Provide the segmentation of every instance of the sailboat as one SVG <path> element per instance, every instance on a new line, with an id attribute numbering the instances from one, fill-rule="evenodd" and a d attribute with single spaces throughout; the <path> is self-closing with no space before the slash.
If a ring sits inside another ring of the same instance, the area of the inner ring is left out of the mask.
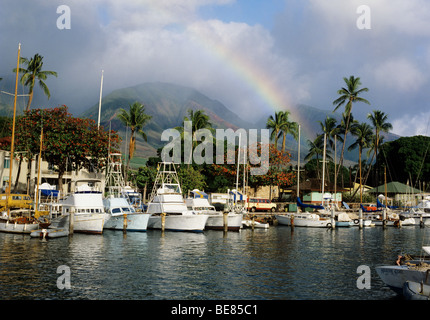
<path id="1" fill-rule="evenodd" d="M 175 166 L 174 162 L 159 162 L 157 170 L 157 174 L 146 212 L 152 215 L 149 217 L 148 226 L 149 229 L 157 229 L 175 231 L 183 231 L 202 232 L 205 228 L 209 215 L 203 214 L 199 214 L 193 210 L 188 209 L 183 198 L 181 188 Z"/>
<path id="2" fill-rule="evenodd" d="M 21 233 L 30 233 L 39 227 L 39 223 L 31 214 L 30 207 L 31 209 L 31 199 L 29 195 L 23 194 L 11 194 L 11 186 L 13 163 L 13 159 L 15 139 L 16 108 L 17 97 L 19 64 L 21 44 L 18 45 L 18 53 L 16 73 L 13 119 L 11 145 L 10 158 L 9 179 L 7 188 L 5 194 L 0 195 L 0 208 L 1 212 L 0 219 L 0 232 Z"/>
<path id="3" fill-rule="evenodd" d="M 302 205 L 299 195 L 300 185 L 299 183 L 300 179 L 300 133 L 301 127 L 299 124 L 298 129 L 298 156 L 297 179 L 297 209 L 296 213 L 291 212 L 284 214 L 274 215 L 280 225 L 285 225 L 303 227 L 331 227 L 332 223 L 331 219 L 326 218 L 319 215 L 319 214 L 307 212 L 300 212 L 299 206 Z M 320 209 L 325 207 L 320 206 L 306 205 L 304 206 L 312 207 L 315 209 L 319 208 Z"/>
<path id="4" fill-rule="evenodd" d="M 121 153 L 111 153 L 109 156 L 108 171 L 106 181 L 107 184 L 108 196 L 102 201 L 107 215 L 105 220 L 104 227 L 106 229 L 129 231 L 146 231 L 150 215 L 144 212 L 138 212 L 130 203 L 125 191 L 121 168 Z"/>

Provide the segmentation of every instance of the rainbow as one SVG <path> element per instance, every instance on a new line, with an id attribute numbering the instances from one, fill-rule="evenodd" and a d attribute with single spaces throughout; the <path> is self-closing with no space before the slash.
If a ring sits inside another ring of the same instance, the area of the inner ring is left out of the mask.
<path id="1" fill-rule="evenodd" d="M 285 95 L 270 78 L 268 73 L 263 69 L 252 63 L 242 56 L 244 55 L 236 52 L 220 42 L 210 41 L 209 38 L 202 35 L 198 35 L 201 42 L 208 52 L 224 63 L 228 65 L 231 70 L 260 96 L 261 99 L 275 112 L 282 110 L 286 110 L 290 111 L 292 120 L 298 122 L 301 126 L 304 136 L 308 138 L 313 137 L 314 133 L 307 121 L 303 120 L 297 109 L 297 107 L 290 103 L 290 98 Z"/>

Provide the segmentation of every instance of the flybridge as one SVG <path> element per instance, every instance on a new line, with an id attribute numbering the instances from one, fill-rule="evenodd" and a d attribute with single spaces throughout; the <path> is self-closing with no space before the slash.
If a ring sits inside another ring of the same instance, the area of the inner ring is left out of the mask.
<path id="1" fill-rule="evenodd" d="M 204 128 L 192 132 L 192 121 L 184 121 L 183 133 L 176 129 L 170 129 L 164 130 L 161 136 L 161 141 L 170 141 L 162 150 L 161 155 L 162 161 L 169 162 L 190 164 L 193 162 L 197 164 L 213 164 L 214 158 L 214 148 L 216 164 L 236 164 L 236 159 L 235 155 L 236 139 L 239 138 L 238 148 L 237 164 L 245 164 L 249 161 L 250 164 L 259 167 L 250 167 L 250 175 L 262 175 L 266 174 L 269 168 L 269 129 L 249 129 L 248 131 L 242 128 L 235 131 L 231 129 L 221 129 L 211 130 Z M 224 149 L 225 141 L 227 141 L 227 159 L 225 159 L 225 154 Z M 260 142 L 258 142 L 258 135 L 260 135 Z M 216 132 L 214 139 L 213 132 Z"/>

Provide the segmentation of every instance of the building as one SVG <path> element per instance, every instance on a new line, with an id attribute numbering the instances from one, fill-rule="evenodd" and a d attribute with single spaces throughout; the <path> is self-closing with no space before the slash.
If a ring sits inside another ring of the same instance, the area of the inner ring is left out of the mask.
<path id="1" fill-rule="evenodd" d="M 398 182 L 390 182 L 385 185 L 384 184 L 374 188 L 368 190 L 368 193 L 374 194 L 375 198 L 381 195 L 385 196 L 385 192 L 387 193 L 387 197 L 394 199 L 395 202 L 400 205 L 408 205 L 415 206 L 417 203 L 416 197 L 422 195 L 421 191 L 406 184 Z"/>
<path id="2" fill-rule="evenodd" d="M 63 188 L 62 193 L 65 194 L 72 191 L 75 181 L 92 179 L 101 181 L 103 191 L 105 183 L 105 170 L 95 170 L 79 169 L 81 170 L 66 171 L 63 176 Z M 21 193 L 27 193 L 33 197 L 36 185 L 35 183 L 38 175 L 37 164 L 38 166 L 37 157 L 32 160 L 30 171 L 28 168 L 28 162 L 24 159 L 21 164 L 21 168 L 16 192 Z M 11 159 L 10 158 L 10 151 L 0 150 L 0 170 L 1 192 L 5 192 L 8 185 L 9 179 Z M 58 173 L 56 171 L 54 166 L 45 161 L 42 161 L 40 171 L 40 184 L 44 183 L 48 183 L 58 189 Z M 19 161 L 14 158 L 12 168 L 12 193 L 15 188 L 15 183 L 19 168 Z M 28 186 L 27 182 L 28 178 L 30 182 Z"/>

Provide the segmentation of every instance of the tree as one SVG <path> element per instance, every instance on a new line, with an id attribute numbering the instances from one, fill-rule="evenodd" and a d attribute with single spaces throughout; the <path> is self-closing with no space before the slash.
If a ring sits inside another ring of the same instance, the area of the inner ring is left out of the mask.
<path id="1" fill-rule="evenodd" d="M 211 124 L 209 116 L 205 114 L 204 110 L 196 110 L 188 109 L 188 116 L 184 117 L 183 121 L 190 121 L 191 123 L 192 147 L 189 155 L 182 154 L 183 157 L 182 160 L 185 161 L 186 157 L 191 161 L 188 162 L 191 162 L 193 150 L 197 143 L 197 139 L 196 135 L 198 130 L 207 129 L 213 132 L 212 124 Z M 179 131 L 181 135 L 181 138 L 183 141 L 184 137 L 185 130 L 184 126 L 180 126 L 175 128 L 175 129 Z M 215 141 L 211 141 L 212 144 Z M 185 152 L 185 147 L 183 151 Z M 204 141 L 207 142 L 209 141 Z"/>
<path id="2" fill-rule="evenodd" d="M 404 183 L 411 179 L 414 180 L 413 187 L 419 188 L 419 181 L 426 183 L 428 191 L 430 178 L 430 154 L 429 150 L 430 144 L 430 137 L 424 136 L 414 136 L 412 137 L 402 137 L 393 141 L 383 143 L 380 147 L 380 151 L 378 155 L 377 164 L 380 171 L 385 166 L 387 166 L 387 179 Z"/>
<path id="3" fill-rule="evenodd" d="M 47 86 L 44 81 L 50 75 L 57 77 L 57 73 L 53 71 L 42 71 L 43 63 L 43 58 L 40 54 L 35 54 L 34 57 L 29 60 L 25 57 L 21 57 L 20 61 L 23 65 L 27 65 L 27 69 L 19 68 L 18 72 L 23 74 L 20 80 L 22 84 L 29 87 L 29 97 L 26 109 L 27 112 L 29 110 L 32 102 L 35 82 L 38 80 L 39 85 L 42 89 L 45 95 L 50 99 L 50 92 Z M 16 72 L 16 68 L 12 71 Z"/>
<path id="4" fill-rule="evenodd" d="M 142 129 L 152 117 L 145 113 L 145 108 L 140 102 L 135 102 L 129 106 L 129 110 L 128 113 L 125 109 L 121 108 L 119 112 L 118 117 L 123 124 L 127 127 L 130 127 L 131 135 L 130 133 L 129 148 L 129 153 L 127 162 L 126 167 L 125 177 L 125 181 L 127 181 L 130 160 L 133 157 L 136 146 L 136 133 L 140 133 L 146 142 L 147 140 L 146 133 Z"/>
<path id="5" fill-rule="evenodd" d="M 366 123 L 361 123 L 353 128 L 351 132 L 356 138 L 355 142 L 349 146 L 348 150 L 350 151 L 358 147 L 359 147 L 359 171 L 360 187 L 362 184 L 362 160 L 361 162 L 362 152 L 363 148 L 368 148 L 373 140 L 373 133 L 371 127 Z M 360 202 L 362 202 L 362 188 L 360 188 Z"/>
<path id="6" fill-rule="evenodd" d="M 280 111 L 279 112 L 275 112 L 275 116 L 271 115 L 268 118 L 266 124 L 266 129 L 268 129 L 272 130 L 271 134 L 270 139 L 274 141 L 274 144 L 277 149 L 278 140 L 283 124 L 283 113 L 284 112 Z"/>
<path id="7" fill-rule="evenodd" d="M 38 153 L 40 146 L 40 137 L 42 126 L 44 135 L 43 140 L 43 157 L 49 164 L 54 165 L 58 173 L 58 184 L 59 190 L 62 190 L 62 178 L 65 172 L 69 170 L 77 170 L 83 167 L 93 170 L 99 170 L 106 166 L 109 144 L 113 152 L 118 152 L 119 138 L 115 131 L 108 132 L 103 130 L 103 127 L 98 128 L 94 120 L 75 118 L 69 113 L 66 106 L 56 108 L 50 109 L 37 109 L 25 111 L 24 115 L 17 119 L 16 141 L 18 146 L 29 151 L 27 155 Z"/>
<path id="8" fill-rule="evenodd" d="M 377 159 L 378 159 L 378 155 L 380 136 L 380 132 L 387 132 L 392 129 L 392 124 L 387 122 L 388 116 L 383 112 L 379 110 L 373 110 L 373 113 L 368 113 L 367 117 L 371 122 L 375 130 L 375 140 L 374 147 L 376 158 Z M 379 181 L 378 172 L 376 172 L 377 180 L 377 184 L 379 184 Z"/>
<path id="9" fill-rule="evenodd" d="M 343 79 L 346 85 L 346 88 L 344 87 L 337 91 L 338 95 L 341 95 L 337 99 L 333 101 L 333 105 L 335 105 L 333 112 L 337 110 L 340 106 L 345 105 L 345 111 L 347 118 L 345 125 L 345 129 L 342 148 L 339 168 L 336 174 L 336 178 L 338 174 L 341 166 L 342 167 L 347 133 L 349 128 L 351 114 L 353 103 L 358 102 L 362 102 L 370 105 L 370 101 L 358 96 L 364 92 L 368 92 L 368 88 L 360 88 L 361 82 L 359 77 L 350 76 L 349 78 L 344 77 Z"/>
<path id="10" fill-rule="evenodd" d="M 317 135 L 317 136 L 313 141 L 311 140 L 307 140 L 307 143 L 309 147 L 309 151 L 307 155 L 305 156 L 304 160 L 307 161 L 316 157 L 317 163 L 317 171 L 318 179 L 320 179 L 319 161 L 319 157 L 323 158 L 324 146 L 324 135 Z M 330 151 L 326 150 L 326 158 L 327 160 L 331 160 Z"/>
<path id="11" fill-rule="evenodd" d="M 296 141 L 298 138 L 298 123 L 297 123 L 293 121 L 289 121 L 289 117 L 290 113 L 289 111 L 284 111 L 282 114 L 282 120 L 280 130 L 281 131 L 283 136 L 282 145 L 282 152 L 285 152 L 286 134 L 291 134 Z"/>

